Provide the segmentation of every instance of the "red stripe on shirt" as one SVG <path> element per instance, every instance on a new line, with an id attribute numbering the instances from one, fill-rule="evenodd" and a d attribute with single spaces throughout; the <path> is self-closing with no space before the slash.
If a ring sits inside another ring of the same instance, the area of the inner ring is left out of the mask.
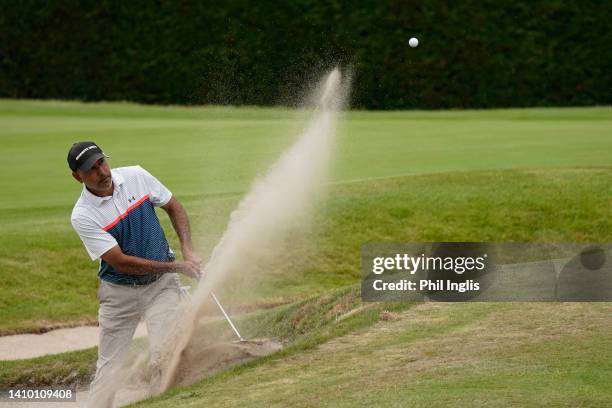
<path id="1" fill-rule="evenodd" d="M 104 231 L 107 231 L 114 227 L 117 223 L 123 219 L 128 216 L 129 212 L 136 208 L 149 198 L 148 194 L 144 196 L 139 200 L 128 208 L 128 209 L 112 222 L 108 225 L 103 228 Z"/>

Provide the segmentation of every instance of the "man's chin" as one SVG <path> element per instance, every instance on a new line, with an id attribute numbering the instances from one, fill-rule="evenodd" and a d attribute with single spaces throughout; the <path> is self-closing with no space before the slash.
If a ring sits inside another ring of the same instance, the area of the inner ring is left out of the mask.
<path id="1" fill-rule="evenodd" d="M 97 186 L 96 189 L 101 192 L 104 192 L 111 188 L 112 184 L 112 180 L 107 181 L 109 182 L 105 182 Z"/>

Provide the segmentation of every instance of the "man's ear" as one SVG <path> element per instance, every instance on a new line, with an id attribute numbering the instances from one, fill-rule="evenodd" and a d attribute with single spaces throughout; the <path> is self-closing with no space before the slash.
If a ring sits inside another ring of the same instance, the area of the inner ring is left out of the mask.
<path id="1" fill-rule="evenodd" d="M 78 173 L 73 171 L 72 174 L 72 175 L 78 182 L 83 183 L 83 181 L 79 174 Z"/>

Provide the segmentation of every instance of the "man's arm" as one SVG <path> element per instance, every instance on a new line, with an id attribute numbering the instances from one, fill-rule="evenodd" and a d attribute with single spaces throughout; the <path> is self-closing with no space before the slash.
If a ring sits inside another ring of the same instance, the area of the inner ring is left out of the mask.
<path id="1" fill-rule="evenodd" d="M 164 262 L 156 261 L 124 254 L 118 245 L 112 248 L 103 254 L 101 258 L 115 269 L 123 273 L 134 275 L 161 274 L 165 273 L 178 272 L 198 280 L 200 276 L 200 265 L 192 261 L 178 262 Z"/>
<path id="2" fill-rule="evenodd" d="M 180 242 L 182 254 L 184 259 L 200 264 L 201 260 L 193 251 L 189 220 L 186 212 L 184 208 L 176 198 L 172 197 L 162 208 L 166 211 L 176 232 Z"/>

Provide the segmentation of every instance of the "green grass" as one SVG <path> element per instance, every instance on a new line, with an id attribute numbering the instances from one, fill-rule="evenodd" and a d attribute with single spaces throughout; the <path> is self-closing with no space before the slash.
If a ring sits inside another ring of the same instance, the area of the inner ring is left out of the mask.
<path id="1" fill-rule="evenodd" d="M 239 370 L 210 377 L 189 387 L 177 388 L 157 398 L 139 403 L 139 407 L 200 407 L 213 406 L 236 407 L 308 407 L 312 406 L 339 407 L 401 406 L 424 407 L 468 406 L 475 407 L 573 407 L 577 406 L 600 407 L 610 406 L 612 395 L 609 384 L 612 379 L 612 332 L 609 319 L 611 308 L 609 304 L 538 303 L 485 303 L 442 304 L 428 303 L 409 310 L 391 313 L 392 318 L 354 331 L 349 335 L 333 339 L 324 344 L 281 359 L 274 359 Z"/>
<path id="2" fill-rule="evenodd" d="M 221 295 L 229 305 L 284 302 L 289 304 L 248 314 L 236 320 L 246 337 L 272 336 L 288 344 L 282 352 L 217 374 L 188 387 L 180 387 L 139 406 L 409 406 L 420 407 L 457 406 L 497 407 L 508 406 L 611 406 L 612 336 L 609 304 L 538 303 L 394 304 L 362 305 L 355 285 L 359 279 L 361 244 L 376 241 L 470 241 L 609 242 L 612 237 L 612 108 L 520 109 L 480 111 L 406 112 L 350 112 L 343 115 L 328 200 L 315 217 L 315 227 L 279 244 L 283 253 L 267 270 L 233 277 Z M 161 179 L 185 205 L 192 216 L 197 245 L 206 256 L 223 232 L 230 212 L 248 189 L 254 177 L 264 172 L 307 123 L 308 112 L 261 108 L 223 108 L 149 107 L 123 103 L 103 104 L 0 100 L 0 161 L 4 164 L 0 179 L 5 199 L 0 204 L 0 334 L 31 331 L 63 324 L 94 323 L 96 316 L 96 265 L 89 260 L 68 219 L 80 189 L 67 170 L 65 158 L 70 143 L 90 138 L 103 145 L 115 167 L 139 163 Z M 0 363 L 0 387 L 31 384 L 86 384 L 95 364 L 96 348 L 34 359 Z M 198 332 L 232 336 L 222 321 L 198 328 Z M 170 222 L 161 214 L 166 230 Z M 173 248 L 178 240 L 170 233 Z"/>
<path id="3" fill-rule="evenodd" d="M 7 171 L 2 173 L 2 184 L 13 199 L 0 203 L 0 208 L 31 207 L 36 198 L 36 207 L 71 206 L 78 192 L 77 186 L 69 176 L 65 162 L 68 147 L 73 141 L 88 138 L 98 141 L 112 157 L 112 165 L 119 166 L 138 163 L 154 172 L 180 196 L 207 195 L 242 192 L 247 189 L 256 173 L 264 171 L 307 122 L 306 112 L 257 108 L 165 108 L 123 104 L 93 104 L 0 100 L 2 159 Z M 558 109 L 428 112 L 352 112 L 345 115 L 334 181 L 341 182 L 370 178 L 462 170 L 530 167 L 597 166 L 610 164 L 610 124 L 612 113 L 611 108 Z"/>
<path id="4" fill-rule="evenodd" d="M 283 341 L 288 345 L 283 351 L 218 373 L 189 386 L 175 388 L 161 396 L 136 404 L 143 407 L 167 407 L 179 405 L 189 407 L 222 406 L 232 407 L 285 406 L 389 406 L 442 407 L 454 404 L 473 407 L 542 406 L 549 407 L 608 406 L 612 400 L 609 384 L 612 379 L 612 328 L 609 317 L 612 309 L 608 303 L 487 303 L 368 304 L 365 308 L 360 302 L 358 287 L 348 287 L 303 301 L 243 316 L 235 320 L 248 338 L 270 336 Z M 0 363 L 0 387 L 34 385 L 82 385 L 87 383 L 95 363 L 95 349 L 27 360 Z M 223 321 L 202 325 L 197 332 L 199 336 L 214 333 L 221 338 L 233 336 Z"/>
<path id="5" fill-rule="evenodd" d="M 612 139 L 612 108 L 421 112 L 349 112 L 343 116 L 328 203 L 315 221 L 319 228 L 287 246 L 287 257 L 278 260 L 278 267 L 224 294 L 233 303 L 288 301 L 356 282 L 359 277 L 359 247 L 365 241 L 489 240 L 494 241 L 610 241 L 610 218 Z M 68 146 L 76 140 L 94 139 L 111 155 L 111 166 L 140 164 L 161 179 L 185 205 L 192 216 L 197 244 L 206 256 L 224 229 L 229 215 L 257 174 L 262 174 L 307 123 L 307 112 L 281 109 L 150 107 L 128 104 L 93 104 L 0 100 L 0 161 L 4 164 L 0 179 L 5 199 L 0 202 L 0 294 L 0 334 L 33 331 L 49 326 L 96 321 L 96 264 L 90 261 L 69 222 L 70 212 L 81 188 L 70 176 L 65 160 Z M 163 226 L 170 231 L 170 224 L 162 213 Z M 178 243 L 170 232 L 173 248 Z"/>

